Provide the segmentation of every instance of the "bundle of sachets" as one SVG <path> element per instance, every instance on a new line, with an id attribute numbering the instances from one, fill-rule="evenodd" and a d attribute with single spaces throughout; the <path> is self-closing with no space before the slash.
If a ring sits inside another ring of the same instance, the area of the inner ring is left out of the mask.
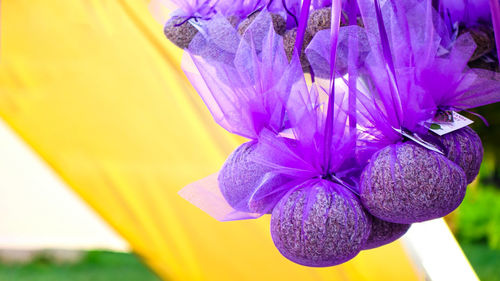
<path id="1" fill-rule="evenodd" d="M 468 125 L 473 122 L 458 113 L 500 101 L 500 74 L 486 69 L 470 68 L 478 49 L 475 35 L 457 28 L 452 22 L 463 21 L 444 8 L 448 1 L 416 0 L 394 1 L 363 0 L 351 1 L 244 1 L 229 2 L 222 0 L 180 3 L 181 10 L 165 27 L 165 34 L 187 23 L 196 29 L 180 47 L 185 49 L 183 69 L 217 123 L 226 130 L 250 140 L 232 152 L 218 172 L 183 188 L 180 195 L 220 221 L 248 219 L 271 214 L 271 236 L 276 247 L 283 256 L 301 265 L 317 267 L 334 266 L 353 258 L 361 251 L 385 245 L 403 236 L 412 224 L 445 216 L 459 206 L 464 197 L 467 185 L 477 176 L 484 152 L 479 137 Z M 480 57 L 498 60 L 490 51 Z M 181 36 L 173 35 L 169 39 L 175 42 Z"/>

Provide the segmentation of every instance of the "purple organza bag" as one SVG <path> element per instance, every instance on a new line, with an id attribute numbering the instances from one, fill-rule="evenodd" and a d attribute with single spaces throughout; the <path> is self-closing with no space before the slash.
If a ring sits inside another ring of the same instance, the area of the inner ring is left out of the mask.
<path id="1" fill-rule="evenodd" d="M 440 72 L 443 77 L 450 74 L 434 65 L 451 54 L 440 54 L 440 39 L 434 25 L 435 18 L 430 1 L 385 2 L 384 6 L 380 7 L 378 2 L 359 0 L 359 6 L 364 22 L 376 22 L 376 26 L 365 26 L 371 50 L 366 59 L 364 68 L 359 70 L 362 82 L 358 89 L 358 127 L 360 131 L 358 142 L 358 156 L 360 161 L 371 159 L 360 179 L 360 196 L 364 206 L 372 215 L 390 222 L 404 224 L 428 220 L 446 215 L 457 207 L 463 199 L 467 180 L 464 171 L 455 163 L 446 158 L 446 149 L 435 135 L 430 134 L 425 122 L 433 118 L 437 110 L 436 102 L 432 96 L 442 86 L 447 94 L 448 80 L 435 80 L 426 84 L 422 83 L 421 69 Z M 478 94 L 495 101 L 488 90 Z M 458 71 L 457 75 L 463 73 L 463 67 Z M 447 61 L 442 66 L 446 66 L 452 61 Z M 427 86 L 436 86 L 431 89 Z"/>
<path id="2" fill-rule="evenodd" d="M 474 40 L 467 34 L 463 34 L 451 45 L 450 50 L 443 50 L 440 46 L 441 39 L 439 35 L 442 31 L 429 1 L 405 1 L 404 5 L 397 4 L 400 2 L 387 2 L 380 10 L 380 21 L 385 23 L 382 33 L 378 24 L 365 27 L 371 51 L 367 58 L 363 72 L 364 78 L 364 90 L 358 96 L 362 108 L 360 119 L 365 121 L 362 139 L 366 139 L 366 147 L 374 146 L 372 152 L 390 143 L 398 142 L 402 136 L 397 130 L 403 129 L 418 134 L 426 135 L 427 129 L 421 125 L 434 117 L 438 110 L 454 110 L 459 111 L 500 101 L 500 87 L 498 74 L 487 70 L 469 69 L 467 63 L 475 48 Z M 377 23 L 377 14 L 372 0 L 359 0 L 360 8 L 364 22 Z M 381 39 L 381 33 L 387 38 L 386 43 Z M 393 12 L 398 10 L 402 13 Z"/>
<path id="3" fill-rule="evenodd" d="M 472 38 L 469 34 L 463 34 L 456 40 L 448 54 L 439 57 L 435 55 L 433 59 L 429 59 L 423 63 L 416 66 L 415 71 L 417 77 L 416 84 L 424 90 L 425 99 L 432 100 L 434 114 L 439 110 L 447 110 L 460 111 L 482 106 L 500 101 L 500 74 L 495 72 L 481 69 L 472 69 L 468 68 L 467 63 L 474 52 L 476 46 Z"/>
<path id="4" fill-rule="evenodd" d="M 189 53 L 184 57 L 183 67 L 187 76 L 209 109 L 216 122 L 228 131 L 256 141 L 263 129 L 276 134 L 280 133 L 285 127 L 286 120 L 285 107 L 292 85 L 303 75 L 300 64 L 295 60 L 289 63 L 285 54 L 281 37 L 275 34 L 270 18 L 267 13 L 262 13 L 258 17 L 267 18 L 268 28 L 267 34 L 260 44 L 260 53 L 255 46 L 259 43 L 252 40 L 248 41 L 243 36 L 239 38 L 238 44 L 231 61 L 222 61 L 218 58 L 196 55 L 197 51 Z M 183 189 L 180 193 L 183 197 L 194 203 L 203 201 L 205 206 L 213 206 L 212 209 L 199 206 L 218 220 L 227 220 L 251 218 L 259 215 L 239 211 L 229 206 L 219 190 L 216 178 L 212 177 L 192 184 Z M 225 46 L 215 42 L 209 47 L 215 48 L 214 55 L 218 49 L 232 46 Z M 251 198 L 246 197 L 240 200 L 246 205 Z M 250 33 L 254 30 L 250 28 L 245 32 Z"/>
<path id="5" fill-rule="evenodd" d="M 356 65 L 351 65 L 351 67 L 361 68 L 363 65 L 370 50 L 367 36 L 365 31 L 361 27 L 354 25 L 350 25 L 340 29 L 339 34 L 339 41 L 337 50 L 336 67 L 336 72 L 341 75 L 348 73 L 349 59 L 349 55 L 354 55 L 348 50 L 352 40 L 356 40 L 358 49 L 357 52 Z M 306 49 L 305 53 L 316 77 L 328 77 L 330 73 L 330 61 L 328 44 L 330 39 L 330 30 L 322 30 L 317 33 Z"/>
<path id="6" fill-rule="evenodd" d="M 302 73 L 293 62 L 289 63 L 284 52 L 282 39 L 274 33 L 269 15 L 267 15 L 268 24 L 270 28 L 265 38 L 260 44 L 262 52 L 258 51 L 256 47 L 257 42 L 244 40 L 234 34 L 233 43 L 237 43 L 236 47 L 229 44 L 219 44 L 223 39 L 215 40 L 211 46 L 214 54 L 219 50 L 227 50 L 234 53 L 231 60 L 223 60 L 208 58 L 202 55 L 197 55 L 198 50 L 190 52 L 184 57 L 183 68 L 188 78 L 208 107 L 216 122 L 228 131 L 250 139 L 256 139 L 262 129 L 266 127 L 277 134 L 282 130 L 285 117 L 284 108 L 291 86 Z M 249 28 L 246 33 L 251 34 L 253 30 Z M 262 18 L 267 14 L 262 13 Z"/>
<path id="7" fill-rule="evenodd" d="M 357 193 L 356 175 L 358 175 L 362 165 L 356 162 L 354 151 L 357 135 L 355 129 L 349 126 L 348 99 L 348 90 L 337 87 L 334 100 L 328 98 L 328 91 L 317 84 L 313 84 L 309 90 L 304 80 L 294 84 L 287 105 L 287 115 L 289 119 L 293 137 L 286 137 L 278 136 L 267 130 L 261 133 L 257 147 L 259 158 L 255 157 L 254 161 L 273 168 L 274 173 L 286 175 L 292 179 L 288 184 L 265 191 L 258 191 L 259 196 L 255 196 L 253 200 L 263 200 L 272 206 L 285 195 L 303 182 L 315 178 L 322 180 L 328 180 L 336 182 L 352 192 Z M 333 104 L 329 107 L 332 113 L 328 114 L 328 100 Z"/>

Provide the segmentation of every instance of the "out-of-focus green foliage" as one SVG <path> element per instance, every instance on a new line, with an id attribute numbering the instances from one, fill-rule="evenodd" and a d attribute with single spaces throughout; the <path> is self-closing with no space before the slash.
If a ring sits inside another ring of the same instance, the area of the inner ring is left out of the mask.
<path id="1" fill-rule="evenodd" d="M 483 244 L 472 244 L 462 243 L 461 245 L 464 252 L 468 258 L 471 264 L 475 270 L 478 276 L 481 281 L 500 281 L 500 268 L 499 264 L 500 258 L 500 250 L 494 250 L 490 249 L 487 245 Z"/>
<path id="2" fill-rule="evenodd" d="M 31 262 L 27 264 L 18 264 L 14 265 L 0 264 L 0 280 L 11 281 L 108 281 L 112 280 L 129 281 L 160 281 L 160 279 L 153 273 L 141 262 L 139 258 L 132 254 L 101 251 L 89 251 L 80 262 L 72 264 L 65 264 L 57 263 L 49 257 L 41 255 Z"/>
<path id="3" fill-rule="evenodd" d="M 486 183 L 500 189 L 500 142 L 499 144 L 500 136 L 500 103 L 497 103 L 471 110 L 482 115 L 486 119 L 490 126 L 487 126 L 477 117 L 471 114 L 465 113 L 466 116 L 475 121 L 472 127 L 479 135 L 482 141 L 484 147 L 485 153 L 484 161 L 489 163 L 488 169 L 482 169 L 482 173 L 480 177 L 481 182 Z"/>
<path id="4" fill-rule="evenodd" d="M 470 114 L 465 114 L 476 122 L 472 126 L 480 136 L 483 143 L 485 153 L 479 176 L 478 185 L 472 188 L 469 186 L 465 199 L 457 211 L 456 222 L 455 220 L 457 240 L 462 243 L 485 243 L 492 249 L 500 249 L 500 142 L 500 102 L 473 110 L 483 116 L 488 122 L 490 126 L 486 126 L 479 118 Z"/>
<path id="5" fill-rule="evenodd" d="M 456 222 L 456 234 L 459 241 L 465 243 L 486 243 L 490 248 L 500 250 L 500 190 L 492 187 L 479 186 L 474 188 L 469 188 L 465 198 L 457 213 Z"/>
<path id="6" fill-rule="evenodd" d="M 457 210 L 454 219 L 455 233 L 458 240 L 467 257 L 481 280 L 486 281 L 500 281 L 500 102 L 473 110 L 487 119 L 489 126 L 485 125 L 479 118 L 470 114 L 464 114 L 476 122 L 471 126 L 479 135 L 483 143 L 485 153 L 479 176 L 477 185 L 468 188 L 466 196 L 462 204 Z"/>

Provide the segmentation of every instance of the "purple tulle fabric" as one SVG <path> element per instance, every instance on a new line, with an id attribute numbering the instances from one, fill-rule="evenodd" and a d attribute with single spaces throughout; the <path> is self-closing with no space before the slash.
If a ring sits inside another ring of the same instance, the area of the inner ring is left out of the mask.
<path id="1" fill-rule="evenodd" d="M 332 0 L 312 0 L 311 5 L 313 9 L 319 9 L 331 6 Z"/>
<path id="2" fill-rule="evenodd" d="M 248 0 L 226 1 L 222 1 L 218 0 L 217 8 L 222 15 L 227 16 L 234 16 L 238 17 L 242 19 L 246 17 L 255 11 L 264 7 L 268 4 L 268 0 Z"/>
<path id="3" fill-rule="evenodd" d="M 342 87 L 334 82 L 335 74 L 335 68 L 331 65 L 330 70 L 331 75 L 328 86 L 316 82 L 309 87 L 304 79 L 299 80 L 292 86 L 286 107 L 288 120 L 293 133 L 293 140 L 283 137 L 277 137 L 265 129 L 261 134 L 256 150 L 258 155 L 266 155 L 266 157 L 255 157 L 255 161 L 273 168 L 275 174 L 282 174 L 291 179 L 290 183 L 262 192 L 252 200 L 264 201 L 271 205 L 276 204 L 278 200 L 303 183 L 312 179 L 320 179 L 332 181 L 345 188 L 349 192 L 357 192 L 357 186 L 358 178 L 362 165 L 356 162 L 354 151 L 356 145 L 357 133 L 355 125 L 355 108 L 351 106 L 354 100 L 350 97 L 353 93 L 349 87 Z M 330 42 L 330 59 L 335 58 L 336 54 L 338 38 L 338 24 L 340 17 L 332 19 L 332 25 L 336 27 L 331 33 Z M 358 48 L 350 48 L 354 51 Z"/>
<path id="4" fill-rule="evenodd" d="M 240 0 L 232 1 L 210 0 L 152 0 L 152 4 L 151 7 L 156 10 L 164 8 L 175 10 L 171 15 L 188 19 L 192 18 L 208 20 L 218 14 L 227 17 L 231 16 L 241 19 L 245 18 L 252 13 L 266 7 L 272 7 L 270 11 L 283 14 L 287 13 L 280 1 L 276 0 Z M 301 3 L 296 0 L 286 0 L 286 4 L 293 9 L 298 9 L 297 3 Z"/>
<path id="5" fill-rule="evenodd" d="M 173 16 L 189 18 L 193 17 L 205 19 L 209 18 L 214 15 L 217 11 L 216 7 L 218 0 L 169 0 L 179 9 L 174 12 Z"/>
<path id="6" fill-rule="evenodd" d="M 331 139 L 327 139 L 325 134 L 326 118 L 326 112 L 328 96 L 325 90 L 315 85 L 309 90 L 304 81 L 294 84 L 287 106 L 287 112 L 293 132 L 293 140 L 283 137 L 277 137 L 269 131 L 262 131 L 256 150 L 258 155 L 267 156 L 253 159 L 259 163 L 272 167 L 275 175 L 285 175 L 292 179 L 288 184 L 261 192 L 252 200 L 265 201 L 272 206 L 281 198 L 293 188 L 297 187 L 303 182 L 313 178 L 321 178 L 328 179 L 341 184 L 348 190 L 357 192 L 357 178 L 360 168 L 354 160 L 354 149 L 357 135 L 347 126 L 348 118 L 347 110 L 340 109 L 339 105 L 345 105 L 348 98 L 347 92 L 338 92 L 335 98 L 337 103 L 335 112 L 336 118 L 333 122 Z"/>
<path id="7" fill-rule="evenodd" d="M 261 13 L 257 18 L 268 23 L 267 35 L 255 34 L 252 24 L 242 37 L 251 41 L 244 40 L 231 28 L 229 23 L 222 18 L 218 18 L 222 23 L 218 25 L 213 25 L 214 29 L 207 31 L 211 34 L 221 31 L 221 27 L 228 30 L 223 37 L 212 36 L 209 42 L 201 33 L 194 39 L 189 49 L 190 55 L 186 59 L 183 65 L 186 75 L 206 104 L 216 122 L 228 131 L 250 139 L 256 139 L 264 127 L 275 133 L 281 132 L 284 126 L 285 116 L 285 105 L 291 85 L 302 75 L 300 66 L 295 63 L 289 64 L 283 48 L 282 38 L 275 34 L 269 14 Z M 264 39 L 260 42 L 252 41 L 253 36 Z M 206 44 L 198 43 L 204 40 Z"/>
<path id="8" fill-rule="evenodd" d="M 447 110 L 462 110 L 500 101 L 500 78 L 497 72 L 467 68 L 467 63 L 475 48 L 474 42 L 469 34 L 460 35 L 448 51 L 442 48 L 440 35 L 444 32 L 429 1 L 388 1 L 378 12 L 372 0 L 359 0 L 358 4 L 365 23 L 366 36 L 370 45 L 370 52 L 365 61 L 365 70 L 362 74 L 364 83 L 358 87 L 358 98 L 360 105 L 361 142 L 360 156 L 364 159 L 382 147 L 401 140 L 403 135 L 396 130 L 406 131 L 411 135 L 415 134 L 420 137 L 427 134 L 427 130 L 423 123 L 434 117 L 438 109 Z M 384 22 L 383 26 L 377 23 Z"/>
<path id="9" fill-rule="evenodd" d="M 363 28 L 354 25 L 344 27 L 339 30 L 339 42 L 337 48 L 337 53 L 335 69 L 338 74 L 342 75 L 346 74 L 348 70 L 348 66 L 352 67 L 360 68 L 362 67 L 367 56 L 370 51 L 370 46 L 367 41 L 367 35 Z M 306 49 L 305 53 L 314 71 L 314 74 L 319 77 L 328 77 L 330 73 L 330 60 L 328 43 L 330 39 L 330 30 L 322 30 L 317 33 Z M 357 46 L 357 57 L 354 59 L 355 63 L 354 65 L 350 64 L 348 54 L 352 54 L 349 50 L 349 46 L 355 39 Z"/>
<path id="10" fill-rule="evenodd" d="M 178 192 L 180 196 L 192 204 L 219 221 L 229 221 L 258 218 L 263 214 L 257 213 L 250 213 L 234 209 L 225 199 L 219 188 L 217 179 L 219 174 L 213 174 L 186 186 Z"/>
<path id="11" fill-rule="evenodd" d="M 481 69 L 471 69 L 467 67 L 467 63 L 474 51 L 475 45 L 472 37 L 468 34 L 464 34 L 457 39 L 449 53 L 446 56 L 436 57 L 424 64 L 416 66 L 416 73 L 417 77 L 415 84 L 424 90 L 425 99 L 433 100 L 433 112 L 439 109 L 460 111 L 482 106 L 500 101 L 500 74 L 495 72 Z"/>
<path id="12" fill-rule="evenodd" d="M 495 40 L 496 42 L 500 42 L 500 3 L 497 1 L 493 0 L 489 0 L 491 14 L 492 20 L 492 24 L 494 32 Z M 497 49 L 497 60 L 500 59 L 500 49 L 498 46 Z"/>
<path id="13" fill-rule="evenodd" d="M 188 55 L 183 62 L 183 68 L 188 78 L 202 98 L 217 123 L 230 132 L 255 140 L 265 131 L 274 137 L 286 128 L 288 119 L 285 108 L 292 85 L 303 76 L 302 69 L 297 57 L 289 64 L 283 46 L 282 38 L 275 34 L 269 14 L 264 11 L 258 15 L 259 21 L 265 21 L 268 26 L 265 36 L 256 33 L 263 29 L 250 26 L 242 36 L 238 35 L 234 29 L 230 30 L 230 24 L 221 17 L 215 18 L 221 22 L 218 26 L 227 29 L 226 35 L 219 38 L 213 36 L 206 40 L 205 34 L 199 34 L 191 44 Z M 201 200 L 206 193 L 207 187 L 215 187 L 217 183 L 210 182 L 213 178 L 209 180 L 203 180 L 185 187 L 181 192 L 182 196 L 194 204 L 204 200 L 203 209 L 218 220 L 228 220 L 252 218 L 256 215 L 237 211 L 229 207 L 220 193 L 210 189 L 208 199 Z M 270 174 L 264 176 L 264 181 L 251 197 L 257 197 L 268 188 L 267 180 L 272 182 L 276 175 Z M 237 205 L 248 205 L 262 211 L 261 214 L 267 213 L 271 207 L 254 200 L 250 203 L 246 202 Z M 216 25 L 209 26 L 215 32 L 220 32 Z M 259 42 L 253 40 L 254 36 L 258 38 L 264 38 Z M 234 45 L 228 44 L 227 39 L 233 40 Z M 206 44 L 200 44 L 203 40 Z"/>
<path id="14" fill-rule="evenodd" d="M 402 30 L 395 29 L 393 24 L 389 26 L 390 47 L 395 61 L 396 71 L 408 72 L 414 79 L 405 84 L 399 84 L 400 88 L 407 88 L 412 87 L 412 91 L 420 90 L 424 96 L 423 100 L 432 101 L 432 109 L 434 113 L 439 109 L 464 110 L 500 101 L 500 75 L 494 72 L 480 69 L 469 69 L 467 64 L 477 46 L 469 33 L 461 34 L 446 50 L 440 48 L 439 43 L 447 40 L 451 35 L 446 33 L 444 29 L 439 28 L 443 23 L 434 17 L 435 13 L 430 7 L 430 1 L 424 1 L 419 4 L 414 3 L 404 17 L 393 16 L 398 27 L 409 26 Z M 399 34 L 407 34 L 409 40 L 398 39 Z M 479 5 L 478 1 L 467 1 Z"/>

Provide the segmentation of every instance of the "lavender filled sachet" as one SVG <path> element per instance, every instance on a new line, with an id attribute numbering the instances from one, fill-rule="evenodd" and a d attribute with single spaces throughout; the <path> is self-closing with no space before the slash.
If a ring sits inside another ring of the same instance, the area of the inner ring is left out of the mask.
<path id="1" fill-rule="evenodd" d="M 315 84 L 309 89 L 304 81 L 294 84 L 287 105 L 287 110 L 293 134 L 293 141 L 282 137 L 276 137 L 270 134 L 262 134 L 257 150 L 262 152 L 256 161 L 274 168 L 274 173 L 282 174 L 290 178 L 290 182 L 274 188 L 274 190 L 262 195 L 269 202 L 277 202 L 271 216 L 271 235 L 278 250 L 287 258 L 302 265 L 320 267 L 336 265 L 351 259 L 364 249 L 372 229 L 370 216 L 363 207 L 357 195 L 358 177 L 362 164 L 356 161 L 355 152 L 357 135 L 355 126 L 347 126 L 355 117 L 354 108 L 349 108 L 349 95 L 351 91 L 342 91 L 335 88 L 333 74 L 330 79 L 330 87 L 328 91 L 319 84 Z M 332 59 L 335 55 L 338 32 L 332 32 Z"/>
<path id="2" fill-rule="evenodd" d="M 464 172 L 458 166 L 441 155 L 412 142 L 397 142 L 379 151 L 371 158 L 370 163 L 363 173 L 361 180 L 361 197 L 364 205 L 370 213 L 381 219 L 396 223 L 413 223 L 441 217 L 453 211 L 461 202 L 465 194 L 466 181 Z"/>
<path id="3" fill-rule="evenodd" d="M 236 210 L 242 212 L 267 212 L 271 209 L 261 210 L 262 206 L 254 201 L 250 204 L 257 188 L 265 186 L 261 182 L 263 178 L 271 169 L 251 160 L 256 155 L 255 147 L 258 143 L 259 134 L 264 128 L 278 135 L 285 127 L 285 105 L 287 101 L 291 86 L 302 74 L 299 64 L 289 64 L 284 51 L 282 39 L 275 33 L 271 16 L 265 12 L 261 12 L 257 18 L 267 19 L 268 28 L 263 35 L 258 32 L 263 32 L 262 28 L 254 29 L 250 26 L 241 37 L 235 53 L 233 62 L 229 65 L 214 57 L 209 60 L 204 56 L 198 56 L 199 50 L 191 52 L 192 46 L 188 49 L 191 53 L 190 58 L 195 68 L 191 71 L 185 66 L 185 71 L 189 79 L 200 95 L 211 112 L 214 118 L 222 127 L 231 132 L 253 140 L 242 145 L 232 153 L 220 171 L 218 178 L 218 185 L 222 194 L 229 205 Z M 252 40 L 253 36 L 245 36 L 248 32 L 262 38 L 259 43 Z M 270 181 L 276 184 L 283 182 L 286 178 L 276 177 Z M 211 45 L 205 45 L 205 49 L 214 46 L 221 46 L 218 41 Z M 203 49 L 203 53 L 210 52 Z"/>
<path id="4" fill-rule="evenodd" d="M 434 116 L 434 102 L 425 97 L 425 89 L 420 88 L 415 77 L 418 77 L 415 58 L 419 55 L 420 61 L 435 60 L 435 53 L 429 53 L 437 44 L 437 40 L 428 40 L 420 36 L 429 36 L 432 32 L 425 32 L 426 28 L 432 29 L 432 15 L 423 3 L 414 2 L 413 7 L 408 0 L 403 6 L 393 2 L 388 2 L 381 8 L 377 2 L 359 1 L 361 13 L 365 22 L 376 23 L 375 27 L 366 27 L 371 45 L 371 51 L 367 58 L 362 74 L 364 78 L 365 94 L 357 94 L 362 107 L 360 121 L 365 129 L 359 157 L 371 157 L 361 177 L 360 196 L 364 206 L 372 215 L 389 222 L 407 224 L 442 217 L 455 209 L 461 202 L 465 194 L 466 178 L 464 171 L 457 165 L 444 156 L 440 146 L 429 140 L 429 130 L 421 124 Z M 421 24 L 422 19 L 428 19 L 427 24 Z M 396 12 L 404 13 L 404 17 Z M 421 56 L 427 53 L 427 57 Z"/>
<path id="5" fill-rule="evenodd" d="M 415 84 L 423 90 L 422 98 L 432 101 L 431 109 L 434 115 L 433 119 L 427 123 L 452 123 L 458 123 L 454 118 L 454 112 L 464 111 L 468 112 L 471 109 L 500 101 L 500 74 L 491 71 L 480 69 L 471 69 L 467 66 L 467 62 L 471 57 L 476 46 L 470 35 L 465 33 L 455 40 L 447 55 L 439 57 L 435 54 L 417 64 L 415 68 L 416 79 Z M 478 135 L 469 127 L 465 127 L 440 136 L 438 140 L 444 147 L 445 155 L 463 169 L 466 175 L 468 184 L 472 182 L 478 174 L 483 154 L 482 144 Z M 444 85 L 437 81 L 447 81 Z"/>
<path id="6" fill-rule="evenodd" d="M 407 112 L 395 117 L 409 124 L 406 129 L 413 127 L 421 133 L 429 135 L 446 156 L 460 166 L 466 174 L 468 183 L 472 182 L 478 173 L 482 157 L 482 147 L 480 139 L 474 131 L 463 127 L 457 120 L 453 120 L 454 112 L 465 111 L 477 107 L 500 101 L 500 77 L 498 73 L 481 69 L 472 69 L 467 66 L 477 47 L 470 33 L 464 33 L 451 41 L 452 34 L 442 29 L 444 24 L 431 8 L 430 1 L 406 1 L 405 5 L 395 4 L 395 8 L 403 11 L 405 17 L 394 13 L 390 3 L 382 11 L 387 32 L 387 48 L 395 55 L 391 57 L 395 73 L 382 78 L 373 76 L 376 66 L 370 70 L 375 86 L 384 84 L 386 80 L 393 80 L 399 87 L 395 89 L 386 88 L 385 93 L 393 91 L 396 112 L 400 112 L 396 100 L 402 104 L 401 108 Z M 380 71 L 383 67 L 382 42 L 377 42 L 373 48 L 378 48 L 378 58 L 374 59 L 376 52 L 372 52 L 372 59 L 378 61 Z M 374 22 L 376 17 L 374 10 L 362 4 L 362 9 L 368 21 Z M 450 127 L 446 134 L 444 130 L 425 131 L 432 125 L 439 127 L 439 123 Z M 418 119 L 408 121 L 404 120 L 405 115 L 414 116 Z M 451 42 L 445 50 L 442 46 L 443 42 Z M 372 28 L 371 33 L 378 33 L 378 29 Z M 405 39 L 401 41 L 401 33 Z"/>

